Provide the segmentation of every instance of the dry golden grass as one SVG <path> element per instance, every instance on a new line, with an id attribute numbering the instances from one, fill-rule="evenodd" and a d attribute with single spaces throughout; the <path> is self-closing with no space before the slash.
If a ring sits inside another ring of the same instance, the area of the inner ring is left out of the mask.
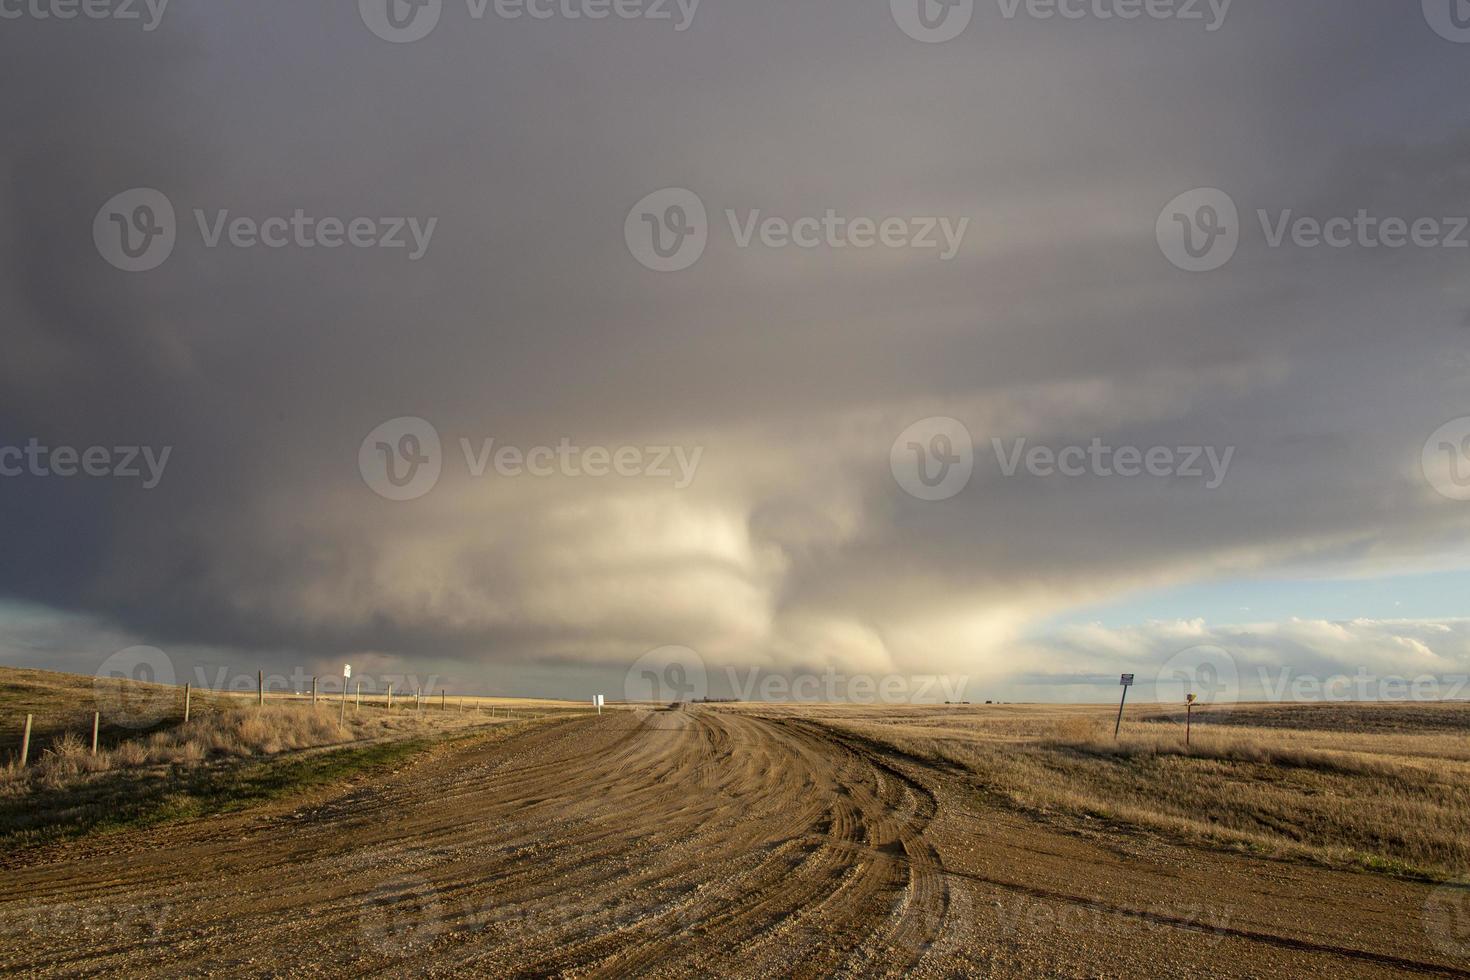
<path id="1" fill-rule="evenodd" d="M 813 719 L 912 756 L 960 766 L 971 775 L 976 789 L 1042 818 L 1161 833 L 1186 840 L 1332 864 L 1450 878 L 1470 873 L 1470 704 L 1244 705 L 1212 717 L 1197 711 L 1192 745 L 1185 747 L 1182 718 L 1155 708 L 1138 708 L 1115 742 L 1112 709 L 1099 707 L 990 706 L 940 707 L 742 706 L 735 709 Z"/>
<path id="2" fill-rule="evenodd" d="M 189 723 L 182 723 L 183 690 L 132 682 L 108 681 L 43 671 L 0 668 L 0 734 L 6 743 L 0 753 L 0 798 L 16 798 L 38 789 L 53 790 L 83 784 L 100 774 L 116 770 L 166 766 L 195 766 L 201 763 L 270 756 L 322 747 L 405 740 L 506 722 L 507 708 L 518 717 L 587 710 L 564 703 L 502 699 L 424 698 L 422 710 L 414 711 L 413 699 L 396 698 L 391 713 L 384 698 L 349 699 L 344 718 L 339 694 L 312 704 L 309 697 L 269 696 L 265 706 L 256 706 L 255 697 L 195 690 Z M 35 715 L 30 766 L 21 770 L 12 753 L 18 745 L 22 719 L 27 712 Z M 150 714 L 128 714 L 126 726 L 111 721 L 110 709 L 120 704 L 148 707 Z M 102 711 L 101 748 L 96 755 L 90 751 L 92 712 Z"/>

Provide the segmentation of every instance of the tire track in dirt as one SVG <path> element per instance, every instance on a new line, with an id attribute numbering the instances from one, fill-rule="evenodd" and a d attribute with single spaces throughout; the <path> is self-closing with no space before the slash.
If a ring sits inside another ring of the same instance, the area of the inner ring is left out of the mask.
<path id="1" fill-rule="evenodd" d="M 938 928 L 943 914 L 942 880 L 921 835 L 933 807 L 908 783 L 809 729 L 709 710 L 623 712 L 536 727 L 512 739 L 487 740 L 410 766 L 379 786 L 361 786 L 313 806 L 132 834 L 125 848 L 69 849 L 7 875 L 0 887 L 0 966 L 54 976 L 101 970 L 139 975 L 216 970 L 251 973 L 274 961 L 292 963 L 294 972 L 390 972 L 408 965 L 429 974 L 464 969 L 511 974 L 676 973 L 719 962 L 806 975 L 902 969 Z M 95 929 L 56 928 L 71 912 L 92 916 Z"/>
<path id="2" fill-rule="evenodd" d="M 1416 970 L 1465 975 L 1410 948 L 1360 950 L 1356 929 L 1391 937 L 1389 921 L 1424 900 L 1410 884 L 1384 884 L 1383 910 L 1335 925 L 1324 912 L 1355 879 L 1319 870 L 1278 869 L 1303 897 L 1302 922 L 1320 931 L 1294 930 L 1262 898 L 1249 861 L 1190 850 L 1150 864 L 985 806 L 963 772 L 894 751 L 850 732 L 787 713 L 703 708 L 625 711 L 525 726 L 434 749 L 386 777 L 261 810 L 67 845 L 12 862 L 0 882 L 0 969 L 36 975 L 326 975 L 825 976 L 1087 973 L 1210 967 L 1221 975 L 1272 975 L 1327 965 L 1341 975 L 1384 975 Z M 1241 917 L 1202 936 L 1198 919 L 1147 911 L 1149 888 L 1189 887 L 1195 881 Z M 1029 912 L 1086 908 L 1104 925 L 1073 935 Z M 1160 934 L 1123 934 L 1115 923 L 1138 920 Z"/>

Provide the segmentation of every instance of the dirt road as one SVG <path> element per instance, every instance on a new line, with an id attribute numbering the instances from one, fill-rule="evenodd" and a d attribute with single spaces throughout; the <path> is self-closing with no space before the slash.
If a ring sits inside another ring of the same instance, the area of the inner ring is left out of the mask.
<path id="1" fill-rule="evenodd" d="M 0 969 L 44 976 L 101 973 L 128 975 L 687 975 L 1363 976 L 1417 973 L 1470 977 L 1451 935 L 1435 937 L 1431 886 L 1186 848 L 1109 832 L 1038 824 L 987 800 L 963 773 L 900 757 L 802 720 L 702 709 L 626 712 L 558 721 L 438 748 L 397 772 L 284 807 L 88 841 L 9 859 L 0 878 Z"/>

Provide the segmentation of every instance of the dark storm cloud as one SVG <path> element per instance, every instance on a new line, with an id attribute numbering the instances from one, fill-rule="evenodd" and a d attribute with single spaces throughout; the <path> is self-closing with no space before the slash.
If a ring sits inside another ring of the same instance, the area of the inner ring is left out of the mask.
<path id="1" fill-rule="evenodd" d="M 360 653 L 458 663 L 619 664 L 666 642 L 698 647 L 717 662 L 921 669 L 1007 664 L 1008 643 L 1036 618 L 1128 588 L 1313 561 L 1391 569 L 1466 549 L 1466 510 L 1432 492 L 1416 469 L 1425 438 L 1465 407 L 1464 251 L 1267 248 L 1254 211 L 1439 216 L 1470 211 L 1460 93 L 1470 48 L 1439 39 L 1413 8 L 1238 4 L 1214 34 L 1181 24 L 1007 20 L 983 3 L 966 35 L 939 46 L 910 41 L 882 5 L 703 3 L 687 32 L 653 22 L 474 21 L 454 2 L 428 39 L 396 46 L 373 37 L 350 4 L 191 4 L 148 34 L 113 23 L 4 22 L 5 133 L 0 444 L 174 446 L 166 477 L 155 491 L 101 480 L 0 479 L 6 534 L 0 592 L 153 642 L 302 657 Z M 1229 478 L 1213 492 L 1179 481 L 1003 478 L 990 439 L 1237 448 Z M 971 220 L 960 254 L 737 248 L 723 212 L 821 216 L 829 208 L 848 216 L 937 215 Z M 679 445 L 704 449 L 698 480 L 686 491 L 640 479 L 468 477 L 459 438 L 515 445 Z M 400 250 L 204 248 L 193 210 L 263 218 L 302 209 L 316 216 L 438 219 L 421 261 Z M 1225 188 L 1240 206 L 1247 239 L 1226 269 L 1190 276 L 1165 262 L 1153 233 L 1160 207 L 1199 185 Z M 889 446 L 910 422 L 944 414 L 964 421 L 976 438 L 977 474 L 961 496 L 933 505 L 905 496 L 889 471 Z M 445 441 L 445 478 L 425 499 L 393 504 L 370 492 L 357 470 L 358 444 L 380 423 L 402 415 L 431 419 Z M 695 190 L 710 210 L 710 248 L 691 270 L 662 275 L 640 268 L 623 244 L 624 217 L 644 194 L 675 185 Z M 179 212 L 179 245 L 159 270 L 127 275 L 103 263 L 90 241 L 93 215 L 110 196 L 135 186 L 161 189 Z"/>

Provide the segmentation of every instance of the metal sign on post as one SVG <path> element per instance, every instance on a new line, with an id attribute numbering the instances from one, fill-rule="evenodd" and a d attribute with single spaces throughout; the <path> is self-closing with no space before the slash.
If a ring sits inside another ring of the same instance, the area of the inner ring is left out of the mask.
<path id="1" fill-rule="evenodd" d="M 593 701 L 594 705 L 597 709 L 599 715 L 601 715 L 605 700 L 605 696 L 601 694 L 594 695 Z"/>
<path id="2" fill-rule="evenodd" d="M 1121 675 L 1122 696 L 1120 700 L 1120 705 L 1115 726 L 1115 740 L 1119 737 L 1121 728 L 1121 722 L 1126 701 L 1127 690 L 1134 684 L 1135 675 L 1130 673 L 1126 673 Z"/>

